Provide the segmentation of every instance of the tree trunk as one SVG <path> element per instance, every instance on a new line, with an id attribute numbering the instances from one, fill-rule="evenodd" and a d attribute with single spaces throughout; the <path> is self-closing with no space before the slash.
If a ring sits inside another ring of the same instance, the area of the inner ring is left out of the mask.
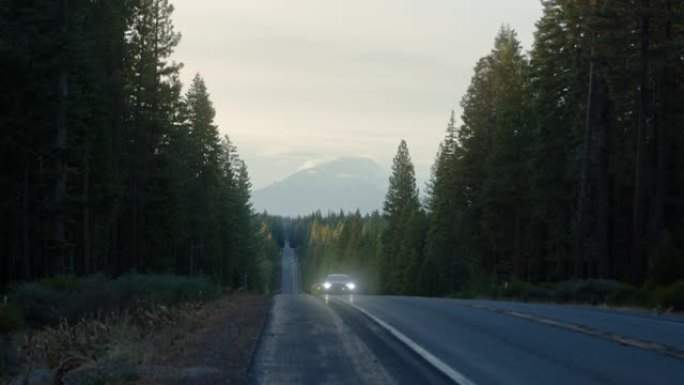
<path id="1" fill-rule="evenodd" d="M 587 228 L 588 224 L 586 212 L 588 197 L 593 154 L 594 128 L 595 123 L 596 85 L 597 81 L 595 71 L 594 50 L 592 47 L 589 78 L 589 87 L 587 101 L 583 158 L 577 209 L 576 222 L 574 269 L 574 277 L 579 279 L 584 277 L 584 266 L 586 250 L 584 246 L 588 232 Z"/>
<path id="2" fill-rule="evenodd" d="M 90 274 L 94 271 L 92 264 L 90 252 L 91 250 L 90 213 L 90 161 L 89 146 L 87 143 L 84 147 L 83 156 L 84 171 L 83 172 L 83 216 L 82 220 L 83 232 L 83 266 L 85 274 Z"/>
<path id="3" fill-rule="evenodd" d="M 56 123 L 57 132 L 55 145 L 57 154 L 55 162 L 56 177 L 54 191 L 54 204 L 55 210 L 53 228 L 53 240 L 55 243 L 55 251 L 57 261 L 63 269 L 66 263 L 65 232 L 65 210 L 64 203 L 66 192 L 66 188 L 67 174 L 65 157 L 67 137 L 67 129 L 68 87 L 69 82 L 67 64 L 67 58 L 63 57 L 61 61 L 58 77 L 58 101 Z M 66 45 L 68 30 L 68 0 L 60 0 L 60 7 L 61 31 L 63 41 Z"/>
<path id="4" fill-rule="evenodd" d="M 30 239 L 30 197 L 29 199 L 30 191 L 30 172 L 28 162 L 27 162 L 23 170 L 22 187 L 22 223 L 21 227 L 22 249 L 22 259 L 21 263 L 22 279 L 29 280 L 32 278 L 31 264 Z"/>
<path id="5" fill-rule="evenodd" d="M 519 280 L 523 280 L 527 279 L 526 273 L 526 265 L 522 259 L 522 242 L 521 217 L 520 210 L 519 208 L 515 210 L 515 225 L 514 234 L 513 273 L 514 277 Z"/>
<path id="6" fill-rule="evenodd" d="M 609 156 L 608 149 L 604 149 L 600 155 L 599 176 L 597 186 L 597 257 L 596 270 L 598 278 L 607 278 L 609 275 L 609 218 L 610 213 L 609 206 L 610 206 L 609 197 L 610 176 L 609 169 Z M 608 143 L 604 143 L 604 146 L 608 147 Z"/>
<path id="7" fill-rule="evenodd" d="M 597 244 L 597 248 L 596 275 L 600 278 L 607 278 L 610 274 L 610 249 L 609 245 L 610 229 L 609 225 L 610 213 L 610 196 L 609 192 L 611 183 L 611 160 L 613 152 L 612 127 L 612 107 L 608 98 L 603 96 L 606 90 L 605 84 L 601 82 L 602 101 L 601 126 L 599 164 L 597 186 L 597 226 L 596 230 Z"/>
<path id="8" fill-rule="evenodd" d="M 123 58 L 125 54 L 125 42 L 124 38 L 125 22 L 124 17 L 116 12 L 117 26 L 113 52 L 110 53 L 110 115 L 111 157 L 112 177 L 117 183 L 118 188 L 121 181 L 122 141 L 123 105 L 124 101 L 123 90 Z M 107 261 L 101 261 L 107 265 L 112 272 L 120 273 L 121 253 L 119 247 L 119 226 L 121 226 L 121 207 L 115 203 L 112 208 L 112 219 L 107 223 L 109 236 L 109 246 L 106 255 Z M 117 198 L 123 200 L 121 194 L 117 192 Z"/>
<path id="9" fill-rule="evenodd" d="M 668 114 L 672 106 L 670 101 L 673 94 L 672 89 L 674 83 L 671 76 L 671 66 L 670 62 L 672 55 L 672 48 L 670 48 L 672 37 L 672 7 L 671 0 L 666 0 L 667 19 L 665 29 L 665 41 L 662 45 L 667 48 L 664 55 L 665 63 L 661 72 L 660 87 L 660 108 L 657 109 L 657 115 L 655 120 L 656 128 L 656 159 L 655 182 L 655 190 L 652 209 L 652 228 L 649 243 L 650 248 L 659 246 L 664 228 L 664 204 L 667 191 L 666 177 L 667 169 L 668 144 L 667 137 Z"/>
<path id="10" fill-rule="evenodd" d="M 641 58 L 640 73 L 640 87 L 638 95 L 638 108 L 636 138 L 635 185 L 633 208 L 632 247 L 631 275 L 634 283 L 638 284 L 642 282 L 645 276 L 645 262 L 643 246 L 644 224 L 644 215 L 646 175 L 646 133 L 648 121 L 646 116 L 649 112 L 649 97 L 648 76 L 650 64 L 650 0 L 642 0 L 641 33 L 641 45 L 640 54 Z"/>

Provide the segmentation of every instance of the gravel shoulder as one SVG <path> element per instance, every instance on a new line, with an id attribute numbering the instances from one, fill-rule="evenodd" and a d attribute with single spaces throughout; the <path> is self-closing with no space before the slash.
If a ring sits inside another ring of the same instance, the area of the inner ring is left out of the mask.
<path id="1" fill-rule="evenodd" d="M 270 297 L 261 295 L 242 294 L 227 296 L 217 301 L 213 310 L 209 311 L 196 331 L 177 341 L 170 341 L 168 346 L 160 349 L 154 358 L 136 367 L 136 380 L 128 383 L 143 384 L 246 384 L 247 372 L 266 319 L 270 303 Z"/>

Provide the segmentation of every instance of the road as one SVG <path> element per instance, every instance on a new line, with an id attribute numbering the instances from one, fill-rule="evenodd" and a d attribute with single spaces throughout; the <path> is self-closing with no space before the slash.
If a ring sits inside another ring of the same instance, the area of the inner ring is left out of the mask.
<path id="1" fill-rule="evenodd" d="M 323 296 L 297 295 L 296 259 L 291 249 L 283 251 L 283 294 L 275 297 L 268 322 L 250 372 L 250 381 L 254 384 L 420 384 L 459 383 L 463 385 L 517 384 L 684 384 L 684 321 L 682 317 L 584 307 L 503 302 L 391 296 Z"/>
<path id="2" fill-rule="evenodd" d="M 293 249 L 287 245 L 283 248 L 282 255 L 281 284 L 281 294 L 299 294 L 299 275 L 298 262 Z"/>

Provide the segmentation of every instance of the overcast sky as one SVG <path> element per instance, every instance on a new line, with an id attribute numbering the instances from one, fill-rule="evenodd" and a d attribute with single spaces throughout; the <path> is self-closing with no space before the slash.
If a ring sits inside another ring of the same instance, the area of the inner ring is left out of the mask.
<path id="1" fill-rule="evenodd" d="M 509 24 L 515 29 L 526 51 L 531 47 L 535 22 L 542 16 L 540 0 L 171 0 L 175 7 L 174 24 L 183 37 L 173 59 L 185 63 L 181 76 L 186 86 L 197 71 L 204 77 L 217 111 L 216 121 L 222 133 L 230 135 L 248 166 L 254 187 L 259 188 L 281 179 L 301 168 L 341 156 L 366 156 L 389 168 L 400 140 L 406 138 L 420 182 L 426 179 L 452 109 L 460 116 L 459 102 L 467 89 L 475 62 L 490 51 L 496 34 L 502 24 Z"/>

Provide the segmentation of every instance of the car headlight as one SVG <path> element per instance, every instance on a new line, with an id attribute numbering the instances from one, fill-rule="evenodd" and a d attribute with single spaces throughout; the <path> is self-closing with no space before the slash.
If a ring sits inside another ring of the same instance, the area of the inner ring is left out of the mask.
<path id="1" fill-rule="evenodd" d="M 354 290 L 355 288 L 355 284 L 352 282 L 350 282 L 346 284 L 347 288 L 351 290 Z"/>
<path id="2" fill-rule="evenodd" d="M 323 283 L 323 286 L 326 290 L 331 288 L 332 284 L 331 283 L 326 281 L 326 282 Z"/>

